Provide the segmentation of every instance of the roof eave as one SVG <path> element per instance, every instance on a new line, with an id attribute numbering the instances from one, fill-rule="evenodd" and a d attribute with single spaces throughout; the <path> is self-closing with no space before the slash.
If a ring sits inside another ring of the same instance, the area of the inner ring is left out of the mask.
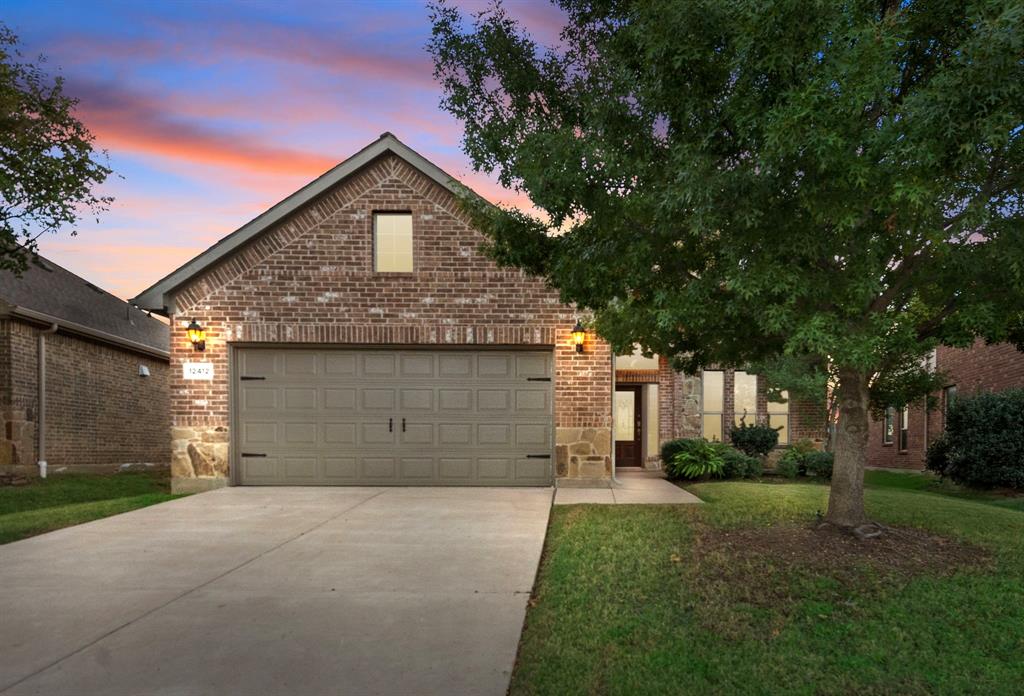
<path id="1" fill-rule="evenodd" d="M 104 343 L 168 361 L 170 357 L 169 351 L 160 349 L 149 345 L 128 339 L 64 319 L 16 305 L 8 305 L 0 309 L 0 318 L 11 317 L 37 323 L 48 324 L 54 324 L 69 333 L 86 337 Z"/>

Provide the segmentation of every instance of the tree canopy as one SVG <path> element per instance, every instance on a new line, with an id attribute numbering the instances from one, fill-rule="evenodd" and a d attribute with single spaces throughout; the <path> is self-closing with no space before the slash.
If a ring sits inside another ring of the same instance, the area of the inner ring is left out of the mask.
<path id="1" fill-rule="evenodd" d="M 85 215 L 96 215 L 108 208 L 112 199 L 95 193 L 96 187 L 103 183 L 111 172 L 93 148 L 93 136 L 73 113 L 77 101 L 63 93 L 63 78 L 47 76 L 40 64 L 23 62 L 16 36 L 0 22 L 0 271 L 22 272 L 36 253 L 37 241 L 42 235 L 76 223 Z"/>
<path id="2" fill-rule="evenodd" d="M 869 389 L 890 399 L 909 388 L 924 389 L 920 359 L 938 345 L 968 345 L 978 337 L 1006 341 L 1019 331 L 1024 303 L 1024 5 L 1018 0 L 865 2 L 781 1 L 561 0 L 565 23 L 558 45 L 542 48 L 499 5 L 466 20 L 448 3 L 433 4 L 433 36 L 429 46 L 444 93 L 443 106 L 464 124 L 464 150 L 478 169 L 494 173 L 502 184 L 526 192 L 540 213 L 503 209 L 465 199 L 496 260 L 547 278 L 564 299 L 594 312 L 597 331 L 621 351 L 634 343 L 675 359 L 685 370 L 784 360 L 822 373 L 831 365 L 840 389 L 840 431 L 830 516 L 840 524 L 863 521 L 858 501 L 865 454 Z"/>

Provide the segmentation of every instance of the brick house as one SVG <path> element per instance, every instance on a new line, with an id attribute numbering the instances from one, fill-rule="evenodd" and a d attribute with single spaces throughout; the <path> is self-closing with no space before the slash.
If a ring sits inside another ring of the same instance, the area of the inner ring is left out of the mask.
<path id="1" fill-rule="evenodd" d="M 882 419 L 873 419 L 870 425 L 868 464 L 874 467 L 916 469 L 924 469 L 926 449 L 945 429 L 945 412 L 948 404 L 959 395 L 968 395 L 984 391 L 999 391 L 1011 388 L 1024 388 L 1024 355 L 1012 345 L 1004 343 L 988 345 L 979 339 L 972 347 L 966 349 L 939 347 L 934 353 L 934 368 L 945 377 L 946 383 L 941 391 L 932 395 L 933 409 L 926 409 L 924 403 L 912 404 L 902 409 L 888 409 Z"/>
<path id="2" fill-rule="evenodd" d="M 41 471 L 40 461 L 46 461 L 50 471 L 110 471 L 134 465 L 169 466 L 170 450 L 166 435 L 168 427 L 168 326 L 52 262 L 42 258 L 20 277 L 0 270 L 0 475 L 33 475 Z"/>
<path id="3" fill-rule="evenodd" d="M 572 333 L 578 316 L 541 280 L 496 265 L 479 251 L 484 239 L 457 207 L 455 180 L 388 133 L 135 297 L 136 305 L 171 317 L 171 471 L 176 490 L 197 490 L 228 484 L 550 485 L 555 477 L 608 478 L 616 468 L 656 462 L 660 441 L 696 432 L 714 418 L 700 415 L 701 378 L 678 375 L 657 357 L 613 356 L 608 345 L 588 332 L 578 347 Z M 803 415 L 778 406 L 772 415 L 755 378 L 741 380 L 750 415 L 787 424 L 795 434 L 816 430 Z M 716 413 L 723 424 L 734 417 L 733 372 L 722 372 Z M 204 330 L 202 348 L 188 336 L 188 325 Z"/>

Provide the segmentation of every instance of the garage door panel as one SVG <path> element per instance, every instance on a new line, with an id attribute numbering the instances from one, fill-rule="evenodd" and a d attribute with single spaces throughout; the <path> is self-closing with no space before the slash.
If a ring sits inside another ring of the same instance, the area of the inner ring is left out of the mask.
<path id="1" fill-rule="evenodd" d="M 510 402 L 510 389 L 482 389 L 477 392 L 478 411 L 508 411 Z"/>
<path id="2" fill-rule="evenodd" d="M 345 376 L 350 377 L 355 377 L 357 370 L 357 354 L 350 352 L 329 352 L 324 354 L 324 374 L 333 377 Z"/>
<path id="3" fill-rule="evenodd" d="M 244 448 L 247 445 L 259 445 L 276 444 L 278 440 L 278 432 L 277 423 L 271 422 L 256 422 L 247 422 L 241 426 L 240 443 Z"/>
<path id="4" fill-rule="evenodd" d="M 370 354 L 363 356 L 361 376 L 368 378 L 395 377 L 396 373 L 396 356 L 392 354 Z"/>
<path id="5" fill-rule="evenodd" d="M 278 391 L 276 388 L 256 387 L 248 387 L 242 386 L 241 393 L 243 407 L 246 411 L 250 412 L 258 410 L 267 410 L 276 411 L 278 408 Z"/>
<path id="6" fill-rule="evenodd" d="M 324 409 L 332 411 L 352 411 L 356 409 L 356 400 L 357 390 L 354 388 L 325 388 L 323 391 L 323 401 Z"/>
<path id="7" fill-rule="evenodd" d="M 429 378 L 434 376 L 435 370 L 436 356 L 431 353 L 406 353 L 399 356 L 400 364 L 399 373 L 402 377 L 421 378 Z"/>
<path id="8" fill-rule="evenodd" d="M 530 414 L 550 414 L 552 410 L 550 394 L 547 390 L 537 389 L 532 388 L 530 389 L 517 389 L 515 395 L 515 409 L 517 413 Z"/>
<path id="9" fill-rule="evenodd" d="M 394 457 L 364 457 L 362 460 L 362 473 L 364 478 L 373 479 L 394 479 L 396 472 L 396 461 Z"/>
<path id="10" fill-rule="evenodd" d="M 400 407 L 402 411 L 432 411 L 434 402 L 434 390 L 430 388 L 407 388 L 400 390 Z"/>
<path id="11" fill-rule="evenodd" d="M 343 445 L 357 445 L 357 424 L 353 422 L 340 423 L 336 422 L 323 423 L 323 442 L 328 445 L 340 446 Z"/>
<path id="12" fill-rule="evenodd" d="M 550 427 L 545 424 L 517 424 L 515 427 L 515 443 L 518 448 L 536 449 L 542 452 L 550 448 Z"/>
<path id="13" fill-rule="evenodd" d="M 381 445 L 383 444 L 392 445 L 396 443 L 393 424 L 386 422 L 365 422 L 360 424 L 360 444 L 367 445 Z"/>
<path id="14" fill-rule="evenodd" d="M 356 457 L 353 456 L 349 457 L 324 457 L 324 477 L 329 481 L 341 480 L 344 481 L 353 480 L 358 478 L 358 470 Z"/>
<path id="15" fill-rule="evenodd" d="M 299 480 L 312 481 L 318 479 L 318 458 L 315 456 L 308 456 L 302 457 L 290 456 L 281 459 L 284 478 L 290 480 Z"/>
<path id="16" fill-rule="evenodd" d="M 301 388 L 288 388 L 284 389 L 284 408 L 289 411 L 294 410 L 313 410 L 317 408 L 317 389 L 314 387 L 305 387 Z"/>
<path id="17" fill-rule="evenodd" d="M 434 459 L 429 457 L 403 457 L 400 461 L 400 471 L 402 479 L 419 479 L 430 480 L 434 478 Z"/>
<path id="18" fill-rule="evenodd" d="M 440 413 L 468 411 L 472 409 L 473 402 L 471 389 L 466 389 L 440 388 L 438 391 L 438 409 Z"/>
<path id="19" fill-rule="evenodd" d="M 478 461 L 478 477 L 481 481 L 510 479 L 511 474 L 512 462 L 511 458 L 480 458 Z"/>
<path id="20" fill-rule="evenodd" d="M 249 350 L 242 353 L 240 359 L 239 364 L 242 375 L 254 375 L 265 376 L 278 374 L 279 370 L 279 361 L 283 359 L 283 354 L 277 351 L 261 350 Z"/>
<path id="21" fill-rule="evenodd" d="M 512 365 L 512 356 L 505 354 L 480 354 L 477 358 L 477 378 L 492 380 L 495 379 L 509 379 L 513 376 Z"/>
<path id="22" fill-rule="evenodd" d="M 284 353 L 284 366 L 283 375 L 286 377 L 301 376 L 312 376 L 318 374 L 318 356 L 315 352 L 295 351 L 288 351 Z"/>
<path id="23" fill-rule="evenodd" d="M 300 445 L 310 445 L 312 446 L 317 444 L 317 424 L 312 422 L 302 423 L 289 422 L 284 424 L 284 433 L 283 444 L 291 446 Z"/>
<path id="24" fill-rule="evenodd" d="M 439 376 L 446 378 L 469 378 L 473 376 L 474 366 L 473 356 L 466 354 L 442 354 L 438 356 Z"/>
<path id="25" fill-rule="evenodd" d="M 553 409 L 550 352 L 353 349 L 260 349 L 238 349 L 236 380 L 238 451 L 264 456 L 236 458 L 240 482 L 252 485 L 550 485 L 552 475 Z"/>
<path id="26" fill-rule="evenodd" d="M 407 423 L 403 430 L 399 434 L 399 443 L 402 445 L 412 445 L 433 446 L 435 443 L 434 431 L 436 426 L 432 423 Z"/>
<path id="27" fill-rule="evenodd" d="M 395 401 L 395 389 L 368 388 L 361 389 L 361 405 L 364 410 L 385 411 L 394 411 L 396 406 Z"/>
<path id="28" fill-rule="evenodd" d="M 241 457 L 241 465 L 243 481 L 250 483 L 271 483 L 279 481 L 278 470 L 279 460 L 275 457 Z"/>

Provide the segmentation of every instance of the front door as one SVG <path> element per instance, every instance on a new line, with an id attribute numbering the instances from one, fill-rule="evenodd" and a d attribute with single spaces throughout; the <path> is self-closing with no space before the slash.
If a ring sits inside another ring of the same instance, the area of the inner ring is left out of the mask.
<path id="1" fill-rule="evenodd" d="M 641 439 L 643 430 L 642 423 L 643 416 L 642 401 L 642 385 L 628 385 L 626 386 L 616 386 L 615 397 L 615 454 L 617 467 L 638 467 L 642 465 L 642 443 Z"/>

